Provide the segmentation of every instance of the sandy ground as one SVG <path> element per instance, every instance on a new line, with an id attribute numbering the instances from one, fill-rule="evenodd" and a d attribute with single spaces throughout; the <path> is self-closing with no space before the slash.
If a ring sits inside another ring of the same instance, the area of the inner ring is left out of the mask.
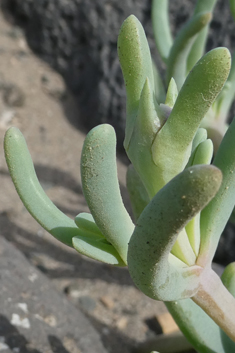
<path id="1" fill-rule="evenodd" d="M 1 15 L 0 20 L 0 140 L 2 147 L 4 134 L 8 127 L 13 126 L 20 128 L 26 138 L 35 166 L 39 179 L 48 195 L 59 208 L 68 215 L 72 217 L 82 211 L 88 211 L 86 203 L 82 194 L 79 161 L 85 134 L 80 123 L 73 98 L 67 90 L 61 77 L 32 53 L 28 47 L 21 30 L 8 24 Z M 44 272 L 58 290 L 64 292 L 72 302 L 86 313 L 102 336 L 107 338 L 106 345 L 110 352 L 130 352 L 133 346 L 155 335 L 160 330 L 156 317 L 166 312 L 164 305 L 147 298 L 135 288 L 129 276 L 127 269 L 119 269 L 92 261 L 81 256 L 72 249 L 67 248 L 54 239 L 41 228 L 31 217 L 27 212 L 18 197 L 9 176 L 4 157 L 3 148 L 0 146 L 0 161 L 1 193 L 0 214 L 1 234 L 23 252 L 29 261 Z M 125 160 L 121 156 L 117 161 L 120 185 L 126 207 L 130 210 L 127 192 L 125 186 L 125 177 L 126 167 Z"/>

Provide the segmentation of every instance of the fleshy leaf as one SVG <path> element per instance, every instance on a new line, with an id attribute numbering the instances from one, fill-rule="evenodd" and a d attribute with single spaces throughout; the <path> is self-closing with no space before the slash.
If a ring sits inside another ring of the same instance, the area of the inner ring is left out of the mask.
<path id="1" fill-rule="evenodd" d="M 125 264 L 114 247 L 103 238 L 99 239 L 96 238 L 98 237 L 86 236 L 76 236 L 72 238 L 73 246 L 79 253 L 80 253 L 95 260 L 103 262 L 108 264 L 120 266 L 125 266 Z"/>
<path id="2" fill-rule="evenodd" d="M 227 80 L 222 90 L 213 105 L 213 110 L 215 115 L 214 120 L 215 121 L 209 122 L 209 129 L 212 124 L 211 128 L 220 129 L 226 130 L 223 124 L 226 124 L 228 114 L 235 96 L 235 51 L 232 56 L 232 63 L 230 72 Z"/>
<path id="3" fill-rule="evenodd" d="M 193 44 L 187 59 L 187 72 L 189 72 L 200 58 L 201 58 L 204 53 L 206 43 L 208 35 L 208 31 L 209 25 L 206 25 L 197 35 L 197 36 Z M 217 1 L 218 0 L 198 0 L 195 8 L 194 15 L 194 16 L 200 13 L 207 12 L 212 12 L 214 8 Z"/>
<path id="4" fill-rule="evenodd" d="M 170 302 L 164 302 L 180 329 L 188 340 L 193 346 L 197 352 L 204 353 L 231 353 L 232 351 L 228 352 L 224 350 L 222 341 L 220 335 L 220 329 L 210 317 L 197 305 L 190 299 L 181 300 Z"/>
<path id="5" fill-rule="evenodd" d="M 72 239 L 74 248 L 80 253 L 86 256 L 99 261 L 114 265 L 125 266 L 125 265 L 115 248 L 106 240 L 104 236 L 101 232 L 96 224 L 92 215 L 88 213 L 81 213 L 75 217 L 75 222 L 79 228 L 79 234 Z"/>
<path id="6" fill-rule="evenodd" d="M 126 264 L 127 251 L 128 243 L 131 235 L 134 229 L 134 226 L 129 215 L 124 206 L 120 192 L 117 173 L 116 160 L 116 139 L 115 132 L 111 125 L 103 124 L 96 127 L 89 132 L 85 140 L 82 152 L 81 163 L 81 172 L 83 192 L 92 215 L 98 227 L 107 240 L 111 243 L 118 252 L 122 259 Z"/>
<path id="7" fill-rule="evenodd" d="M 190 165 L 210 164 L 213 154 L 213 145 L 211 140 L 207 139 L 199 144 L 196 148 L 192 156 L 194 158 L 190 159 L 191 163 Z M 198 256 L 199 252 L 200 244 L 200 214 L 199 212 L 186 226 L 186 232 L 187 232 L 190 243 L 196 256 Z M 199 135 L 198 138 L 199 140 Z"/>
<path id="8" fill-rule="evenodd" d="M 217 48 L 207 53 L 194 67 L 188 76 L 177 98 L 176 102 L 168 119 L 161 129 L 157 134 L 152 147 L 152 153 L 154 161 L 158 169 L 157 178 L 158 176 L 158 189 L 162 187 L 171 179 L 185 168 L 191 153 L 192 145 L 192 141 L 203 118 L 211 105 L 222 88 L 228 76 L 230 67 L 230 52 L 225 48 Z"/>
<path id="9" fill-rule="evenodd" d="M 163 61 L 166 62 L 168 58 L 170 50 L 172 46 L 173 41 L 171 33 L 169 20 L 168 9 L 168 0 L 153 0 L 152 3 L 151 16 L 152 14 L 152 23 L 155 40 L 158 51 Z"/>
<path id="10" fill-rule="evenodd" d="M 187 60 L 189 52 L 195 39 L 195 35 L 199 32 L 210 22 L 211 18 L 211 13 L 200 13 L 195 16 L 181 29 L 176 38 L 170 52 L 167 64 L 167 84 L 173 76 L 175 80 L 179 91 L 184 82 L 185 78 L 187 74 Z"/>
<path id="11" fill-rule="evenodd" d="M 126 88 L 127 100 L 127 112 L 126 129 L 124 145 L 125 149 L 128 150 L 129 144 L 135 123 L 141 92 L 148 76 L 152 89 L 154 89 L 154 78 L 152 66 L 152 60 L 148 44 L 143 27 L 135 16 L 131 14 L 124 22 L 121 28 L 118 39 L 118 53 Z"/>
<path id="12" fill-rule="evenodd" d="M 171 108 L 173 108 L 174 105 L 176 101 L 178 95 L 178 91 L 176 83 L 174 79 L 175 78 L 171 78 L 168 88 L 166 98 L 165 104 Z"/>
<path id="13" fill-rule="evenodd" d="M 160 111 L 157 115 L 156 106 L 157 104 L 154 100 L 154 95 L 151 87 L 150 82 L 147 78 L 140 97 L 138 113 L 136 118 L 135 125 L 127 152 L 127 154 L 133 165 L 135 169 L 139 175 L 147 191 L 150 198 L 154 196 L 157 191 L 157 170 L 156 166 L 153 161 L 151 154 L 151 147 L 155 136 L 157 132 L 160 128 L 163 120 L 163 117 L 159 120 Z M 160 109 L 159 105 L 157 109 Z"/>
<path id="14" fill-rule="evenodd" d="M 193 218 L 193 219 L 189 221 L 185 228 L 187 233 L 190 244 L 194 252 L 196 257 L 197 257 L 199 253 L 200 243 L 200 213 Z"/>
<path id="15" fill-rule="evenodd" d="M 201 165 L 188 168 L 178 175 L 159 191 L 144 210 L 138 220 L 133 234 L 130 240 L 128 254 L 128 265 L 130 274 L 137 287 L 148 296 L 154 299 L 168 301 L 182 299 L 193 296 L 198 291 L 199 278 L 202 268 L 197 266 L 185 267 L 178 267 L 171 263 L 169 256 L 171 250 L 177 238 L 179 233 L 187 223 L 191 219 L 208 203 L 218 190 L 221 183 L 222 175 L 218 168 L 211 166 Z"/>
<path id="16" fill-rule="evenodd" d="M 137 220 L 142 212 L 149 202 L 150 200 L 147 192 L 138 174 L 135 170 L 133 166 L 134 165 L 129 165 L 126 176 L 126 183 L 130 199 L 135 220 Z"/>
<path id="17" fill-rule="evenodd" d="M 223 174 L 223 181 L 219 191 L 215 197 L 201 213 L 201 243 L 200 252 L 198 260 L 198 264 L 202 266 L 212 261 L 222 232 L 231 214 L 235 204 L 235 127 L 235 120 L 233 120 L 223 139 L 218 151 L 213 162 L 213 164 L 221 170 Z"/>
<path id="18" fill-rule="evenodd" d="M 184 228 L 178 235 L 178 236 L 170 252 L 183 262 L 189 266 L 193 266 L 195 264 L 196 258 L 195 254 L 192 247 L 191 247 L 189 239 L 189 238 Z"/>
<path id="19" fill-rule="evenodd" d="M 72 238 L 78 234 L 79 230 L 74 221 L 67 216 L 56 207 L 48 197 L 41 186 L 36 175 L 32 160 L 25 140 L 21 132 L 17 128 L 11 127 L 6 133 L 4 143 L 5 151 L 5 155 L 11 177 L 18 193 L 24 205 L 29 212 L 41 226 L 56 238 L 67 245 L 72 246 Z"/>
<path id="20" fill-rule="evenodd" d="M 206 164 L 210 164 L 213 156 L 213 144 L 211 140 L 209 139 L 207 139 L 207 140 L 200 143 L 196 149 L 193 157 L 192 164 L 193 165 Z"/>
<path id="21" fill-rule="evenodd" d="M 192 144 L 192 148 L 191 155 L 188 162 L 186 167 L 189 167 L 193 165 L 193 162 L 197 147 L 203 142 L 207 140 L 207 130 L 203 128 L 199 128 L 193 140 Z"/>
<path id="22" fill-rule="evenodd" d="M 207 139 L 207 133 L 206 129 L 202 128 L 199 128 L 197 131 L 195 136 L 193 140 L 192 147 L 192 153 L 193 153 L 199 144 L 203 142 Z"/>
<path id="23" fill-rule="evenodd" d="M 88 231 L 89 232 L 95 235 L 97 235 L 97 237 L 104 237 L 100 230 L 96 224 L 92 215 L 84 212 L 79 214 L 75 217 L 75 222 L 78 227 L 82 230 Z"/>

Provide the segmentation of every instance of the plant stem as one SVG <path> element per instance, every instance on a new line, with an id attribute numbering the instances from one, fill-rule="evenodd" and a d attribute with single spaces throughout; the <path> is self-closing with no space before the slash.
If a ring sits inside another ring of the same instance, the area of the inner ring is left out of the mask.
<path id="1" fill-rule="evenodd" d="M 210 268 L 206 268 L 203 272 L 201 276 L 200 285 L 199 289 L 196 295 L 192 299 L 195 303 L 199 305 L 220 327 L 235 343 L 235 299 L 224 286 L 219 276 Z"/>

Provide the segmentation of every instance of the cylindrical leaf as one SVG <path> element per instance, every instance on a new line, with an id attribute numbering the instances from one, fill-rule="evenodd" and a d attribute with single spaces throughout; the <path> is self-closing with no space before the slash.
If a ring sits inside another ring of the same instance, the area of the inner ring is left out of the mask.
<path id="1" fill-rule="evenodd" d="M 193 44 L 193 45 L 188 56 L 187 63 L 187 72 L 189 72 L 200 58 L 201 58 L 204 53 L 206 43 L 208 35 L 208 31 L 209 25 L 206 25 L 197 35 L 197 37 Z M 218 0 L 197 0 L 197 2 L 194 13 L 194 16 L 200 13 L 207 12 L 212 12 L 217 1 Z"/>
<path id="2" fill-rule="evenodd" d="M 89 132 L 85 140 L 82 152 L 81 165 L 81 172 L 83 192 L 92 215 L 97 225 L 102 233 L 118 252 L 122 259 L 126 264 L 127 250 L 129 240 L 134 228 L 132 221 L 124 206 L 120 192 L 117 173 L 116 160 L 116 139 L 115 132 L 111 125 L 105 124 L 96 127 Z"/>
<path id="3" fill-rule="evenodd" d="M 147 78 L 140 96 L 138 113 L 136 117 L 135 124 L 127 153 L 127 154 L 135 169 L 139 175 L 149 195 L 150 199 L 156 194 L 158 182 L 157 181 L 158 178 L 157 173 L 157 168 L 153 161 L 151 151 L 151 147 L 157 132 L 160 128 L 162 123 L 158 117 L 156 110 L 156 105 L 155 105 L 153 92 L 148 78 Z"/>
<path id="4" fill-rule="evenodd" d="M 223 181 L 219 191 L 215 197 L 201 213 L 201 243 L 200 252 L 198 260 L 198 264 L 204 266 L 212 261 L 221 235 L 224 228 L 227 223 L 235 204 L 235 120 L 233 120 L 223 139 L 218 151 L 213 162 L 213 164 L 221 170 L 223 174 Z"/>
<path id="5" fill-rule="evenodd" d="M 126 176 L 126 183 L 130 199 L 135 220 L 137 220 L 142 212 L 149 202 L 150 200 L 147 192 L 138 174 L 135 170 L 132 164 L 128 168 Z"/>
<path id="6" fill-rule="evenodd" d="M 72 238 L 78 234 L 79 230 L 73 220 L 68 217 L 56 207 L 48 197 L 42 188 L 37 178 L 33 164 L 25 139 L 19 130 L 13 127 L 6 132 L 4 144 L 6 159 L 11 177 L 14 183 L 16 189 L 22 201 L 29 212 L 41 226 L 59 240 L 67 245 L 72 246 Z"/>
<path id="7" fill-rule="evenodd" d="M 167 61 L 169 54 L 173 41 L 171 32 L 170 27 L 168 11 L 169 11 L 168 6 L 168 0 L 153 0 L 152 3 L 152 11 L 151 9 L 152 22 L 153 30 L 157 48 L 159 53 L 161 57 L 164 62 L 168 62 Z"/>
<path id="8" fill-rule="evenodd" d="M 201 31 L 209 22 L 211 19 L 211 13 L 200 13 L 193 17 L 181 30 L 178 34 L 171 49 L 168 60 L 167 64 L 167 84 L 169 83 L 172 77 L 175 79 L 179 91 L 184 82 L 187 72 L 187 60 L 189 52 L 195 39 L 195 35 Z"/>
<path id="9" fill-rule="evenodd" d="M 154 78 L 152 66 L 152 60 L 148 44 L 143 27 L 135 16 L 131 14 L 124 22 L 121 28 L 118 39 L 118 53 L 126 88 L 127 98 L 127 112 L 126 131 L 124 145 L 127 151 L 135 123 L 136 114 L 137 114 L 140 95 L 147 77 L 149 78 L 151 87 L 154 88 Z"/>
<path id="10" fill-rule="evenodd" d="M 230 68 L 230 52 L 225 48 L 217 48 L 207 53 L 195 66 L 188 76 L 177 98 L 176 102 L 168 119 L 156 136 L 152 148 L 153 159 L 158 169 L 158 177 L 159 189 L 163 186 L 176 175 L 183 170 L 187 163 L 191 153 L 192 141 L 203 118 L 211 105 L 222 88 L 228 76 Z"/>

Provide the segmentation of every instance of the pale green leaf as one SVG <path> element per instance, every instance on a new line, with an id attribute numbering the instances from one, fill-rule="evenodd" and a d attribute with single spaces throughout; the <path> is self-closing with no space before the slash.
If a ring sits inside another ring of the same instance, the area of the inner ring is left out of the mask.
<path id="1" fill-rule="evenodd" d="M 122 259 L 126 264 L 127 251 L 128 243 L 131 235 L 134 229 L 134 226 L 129 215 L 124 206 L 120 192 L 117 173 L 116 160 L 116 139 L 115 132 L 111 125 L 103 124 L 92 129 L 88 134 L 85 140 L 82 152 L 81 163 L 81 172 L 83 192 L 92 215 L 98 227 L 109 243 L 111 243 L 118 252 Z"/>
<path id="2" fill-rule="evenodd" d="M 208 33 L 209 25 L 206 25 L 197 35 L 197 36 L 193 44 L 187 59 L 187 72 L 189 72 L 200 58 L 201 58 L 204 53 L 205 49 L 206 42 L 208 35 Z M 207 12 L 212 12 L 214 8 L 217 1 L 218 0 L 198 0 L 195 8 L 194 15 L 194 16 L 200 13 Z"/>
<path id="3" fill-rule="evenodd" d="M 168 58 L 170 50 L 172 46 L 173 41 L 171 32 L 170 27 L 168 11 L 168 0 L 152 0 L 152 11 L 151 9 L 152 23 L 153 29 L 156 45 L 159 53 L 163 61 L 166 62 Z"/>
<path id="4" fill-rule="evenodd" d="M 235 202 L 235 120 L 233 120 L 223 139 L 218 151 L 213 162 L 213 164 L 221 170 L 223 174 L 223 181 L 219 191 L 216 196 L 201 213 L 201 245 L 198 263 L 203 266 L 211 262 L 214 256 L 220 237 L 227 222 L 232 212 Z"/>
<path id="5" fill-rule="evenodd" d="M 67 245 L 72 246 L 72 238 L 80 232 L 74 221 L 67 216 L 56 207 L 48 197 L 41 186 L 36 175 L 32 160 L 25 140 L 21 132 L 17 128 L 11 127 L 6 133 L 4 143 L 5 151 L 5 155 L 11 177 L 18 193 L 24 205 L 29 212 L 41 226 L 59 240 Z"/>
<path id="6" fill-rule="evenodd" d="M 157 134 L 152 147 L 152 151 L 153 159 L 158 169 L 158 185 L 159 189 L 165 185 L 171 179 L 185 168 L 191 153 L 193 139 L 203 118 L 223 86 L 228 76 L 230 68 L 230 52 L 225 48 L 217 48 L 207 53 L 195 66 L 188 76 L 177 98 L 176 102 L 168 119 L 161 129 Z"/>
<path id="7" fill-rule="evenodd" d="M 130 199 L 135 220 L 137 220 L 142 212 L 149 202 L 150 200 L 147 192 L 138 174 L 135 170 L 133 166 L 134 165 L 129 165 L 126 176 L 126 183 Z"/>
<path id="8" fill-rule="evenodd" d="M 178 34 L 171 49 L 167 63 L 167 84 L 169 83 L 172 77 L 175 79 L 179 91 L 184 82 L 185 78 L 187 74 L 187 60 L 189 52 L 194 42 L 196 34 L 200 32 L 211 20 L 211 13 L 200 13 L 196 15 L 185 24 Z"/>
<path id="9" fill-rule="evenodd" d="M 129 271 L 134 282 L 140 290 L 153 299 L 168 301 L 176 300 L 186 298 L 194 295 L 198 288 L 199 279 L 198 276 L 202 268 L 196 266 L 186 267 L 178 267 L 171 263 L 169 256 L 171 250 L 178 236 L 189 220 L 193 218 L 211 199 L 217 192 L 221 183 L 222 175 L 218 169 L 212 166 L 202 165 L 189 168 L 178 175 L 159 191 L 144 210 L 138 220 L 133 234 L 130 240 L 128 254 L 128 263 Z"/>
<path id="10" fill-rule="evenodd" d="M 146 36 L 143 28 L 141 24 L 135 16 L 131 14 L 124 22 L 120 30 L 118 41 L 118 53 L 126 88 L 127 100 L 127 112 L 126 131 L 124 145 L 126 150 L 128 149 L 136 118 L 141 92 L 147 77 L 153 90 L 154 88 L 154 78 L 152 66 L 152 60 Z"/>

